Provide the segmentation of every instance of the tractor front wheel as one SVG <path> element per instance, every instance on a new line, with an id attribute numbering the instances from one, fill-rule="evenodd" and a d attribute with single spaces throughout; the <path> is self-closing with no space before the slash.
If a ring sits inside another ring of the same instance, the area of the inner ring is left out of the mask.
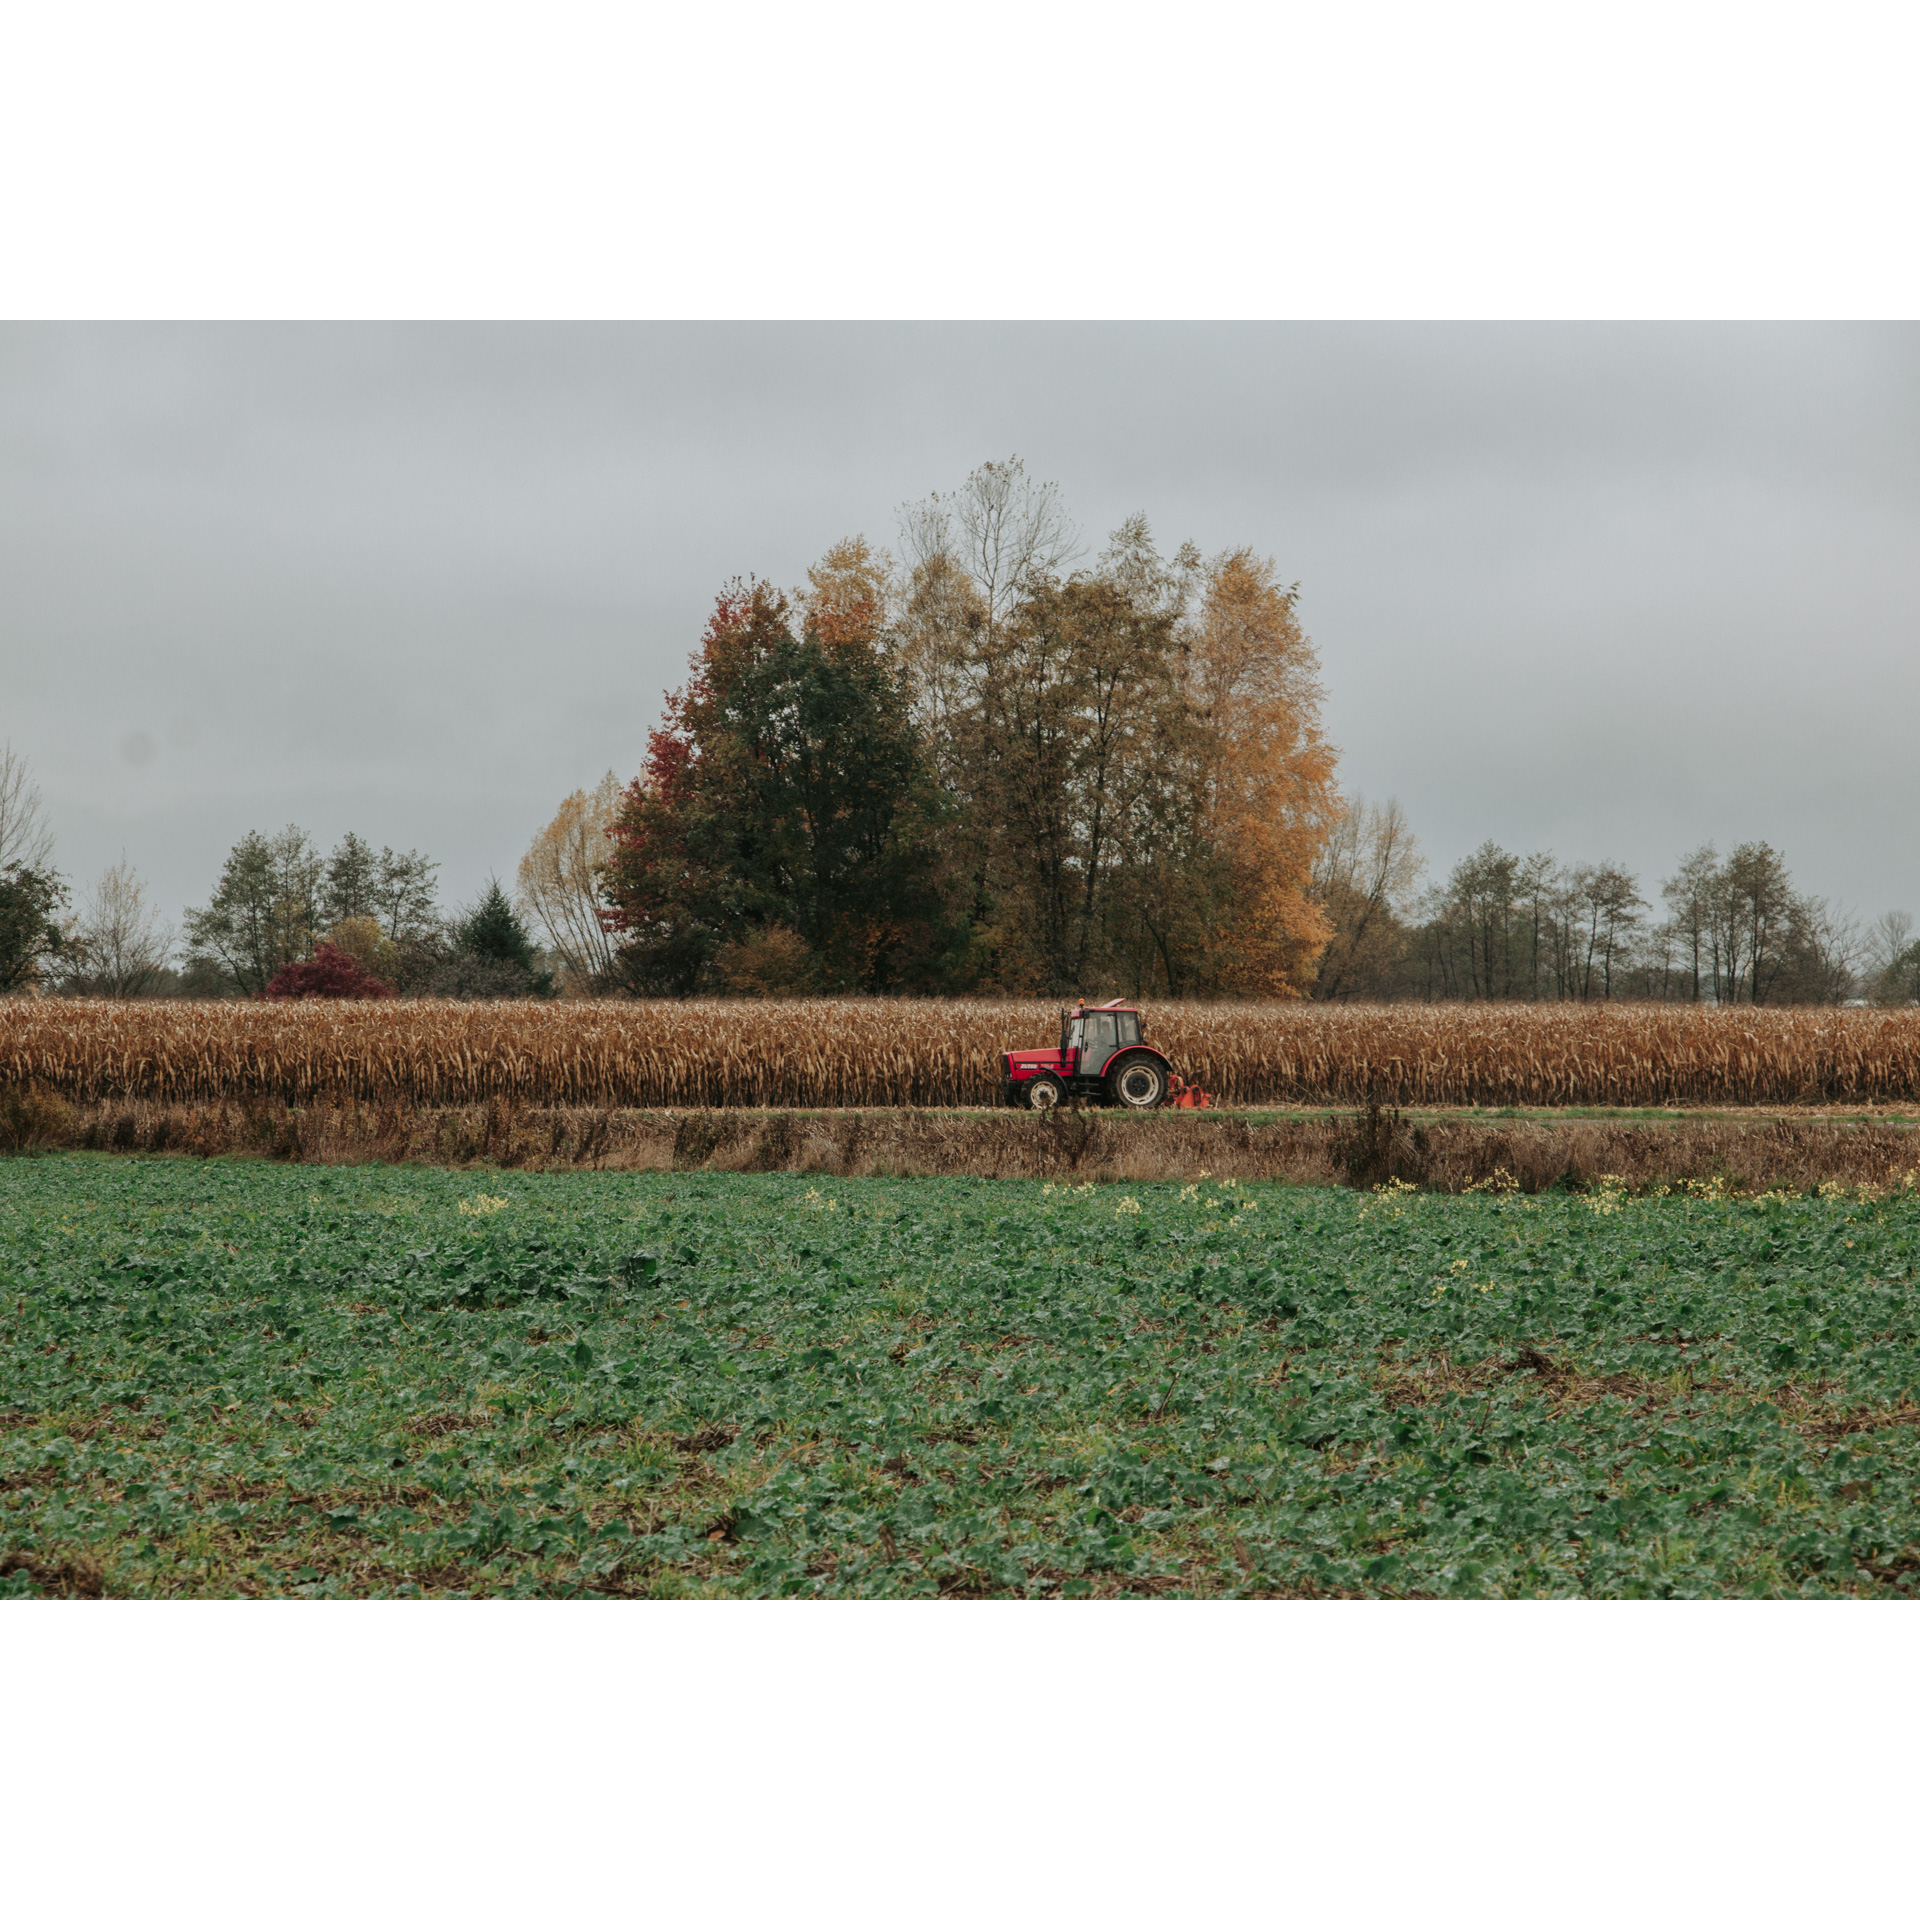
<path id="1" fill-rule="evenodd" d="M 1110 1080 L 1112 1098 L 1117 1105 L 1133 1109 L 1147 1110 L 1159 1107 L 1167 1096 L 1167 1078 L 1165 1070 L 1155 1061 L 1142 1057 L 1124 1061 Z"/>
<path id="2" fill-rule="evenodd" d="M 1043 1113 L 1052 1111 L 1060 1105 L 1065 1096 L 1065 1089 L 1061 1079 L 1049 1072 L 1042 1072 L 1027 1084 L 1025 1092 L 1027 1106 L 1034 1111 Z"/>

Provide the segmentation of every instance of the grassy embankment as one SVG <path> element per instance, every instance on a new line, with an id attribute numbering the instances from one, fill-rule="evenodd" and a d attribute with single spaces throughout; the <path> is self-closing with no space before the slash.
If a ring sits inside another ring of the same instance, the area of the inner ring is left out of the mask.
<path id="1" fill-rule="evenodd" d="M 412 1108 L 397 1103 L 107 1100 L 77 1111 L 53 1097 L 0 1096 L 0 1145 L 263 1158 L 314 1165 L 397 1164 L 678 1171 L 789 1171 L 811 1174 L 982 1175 L 1000 1178 L 1193 1181 L 1202 1175 L 1371 1188 L 1391 1179 L 1450 1193 L 1509 1179 L 1524 1191 L 1586 1190 L 1621 1180 L 1638 1193 L 1717 1179 L 1743 1191 L 1901 1185 L 1920 1174 L 1920 1132 L 1908 1121 L 1799 1112 L 1763 1118 L 1668 1113 L 1606 1118 L 1562 1115 L 1217 1112 L 1134 1115 L 1096 1110 L 1047 1116 L 988 1110 L 859 1109 L 833 1112 L 729 1108 L 671 1112 L 530 1107 L 498 1099 L 463 1108 Z M 13 1111 L 39 1116 L 31 1128 L 8 1124 Z"/>

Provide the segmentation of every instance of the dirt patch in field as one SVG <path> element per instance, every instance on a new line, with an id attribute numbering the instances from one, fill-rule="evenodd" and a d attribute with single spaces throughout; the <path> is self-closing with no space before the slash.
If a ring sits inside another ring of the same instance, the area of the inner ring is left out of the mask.
<path id="1" fill-rule="evenodd" d="M 105 1597 L 104 1576 L 96 1563 L 85 1557 L 47 1562 L 23 1551 L 0 1556 L 0 1577 L 23 1571 L 39 1592 L 50 1597 L 96 1599 Z"/>
<path id="2" fill-rule="evenodd" d="M 413 1419 L 406 1423 L 406 1430 L 412 1433 L 429 1437 L 441 1437 L 455 1432 L 489 1427 L 492 1423 L 492 1415 L 443 1412 Z"/>
<path id="3" fill-rule="evenodd" d="M 1835 1440 L 1894 1428 L 1920 1425 L 1920 1408 L 1904 1400 L 1896 1405 L 1852 1409 L 1824 1406 L 1820 1418 L 1796 1420 L 1797 1430 L 1806 1438 L 1817 1440 Z M 1809 1404 L 1808 1398 L 1800 1395 L 1782 1395 L 1779 1400 L 1790 1412 L 1804 1410 Z"/>
<path id="4" fill-rule="evenodd" d="M 1390 1405 L 1423 1408 L 1454 1399 L 1474 1399 L 1502 1381 L 1529 1381 L 1556 1403 L 1570 1407 L 1589 1405 L 1607 1397 L 1650 1407 L 1675 1399 L 1672 1386 L 1637 1374 L 1588 1375 L 1529 1345 L 1507 1359 L 1487 1359 L 1467 1368 L 1457 1365 L 1446 1353 L 1428 1355 L 1410 1363 L 1390 1362 L 1377 1371 L 1371 1384 Z"/>

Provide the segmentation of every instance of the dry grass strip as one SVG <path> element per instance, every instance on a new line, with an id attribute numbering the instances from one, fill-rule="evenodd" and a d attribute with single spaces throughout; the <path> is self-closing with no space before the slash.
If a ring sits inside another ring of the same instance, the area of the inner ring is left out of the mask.
<path id="1" fill-rule="evenodd" d="M 521 1106 L 501 1099 L 456 1109 L 332 1101 L 296 1110 L 269 1100 L 189 1102 L 116 1099 L 63 1110 L 40 1144 L 86 1150 L 268 1158 L 303 1164 L 392 1164 L 558 1169 L 773 1171 L 831 1175 L 965 1175 L 1082 1181 L 1227 1179 L 1373 1188 L 1394 1181 L 1431 1191 L 1597 1189 L 1604 1183 L 1635 1193 L 1717 1182 L 1721 1191 L 1894 1188 L 1920 1176 L 1920 1131 L 1892 1124 L 1772 1121 L 1451 1121 L 1417 1127 L 1388 1114 L 1252 1122 L 1232 1115 L 886 1111 L 803 1112 L 591 1110 Z"/>

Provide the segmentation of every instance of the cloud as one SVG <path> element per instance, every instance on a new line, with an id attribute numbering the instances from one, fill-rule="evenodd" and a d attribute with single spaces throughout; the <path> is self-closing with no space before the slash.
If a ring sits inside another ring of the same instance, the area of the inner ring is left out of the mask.
<path id="1" fill-rule="evenodd" d="M 790 584 L 831 541 L 856 529 L 890 542 L 898 503 L 952 485 L 981 460 L 1019 452 L 1093 537 L 1142 509 L 1166 544 L 1255 545 L 1300 584 L 1350 782 L 1404 800 L 1438 870 L 1489 836 L 1578 858 L 1621 857 L 1655 883 L 1692 844 L 1764 835 L 1785 849 L 1800 882 L 1866 908 L 1920 903 L 1920 866 L 1902 789 L 1919 693 L 1920 332 L 1911 326 L 859 326 L 13 326 L 0 331 L 0 541 L 6 730 L 33 758 L 69 870 L 86 878 L 127 850 L 166 902 L 201 901 L 238 834 L 298 818 L 327 841 L 347 829 L 441 857 L 450 896 L 506 871 L 563 796 L 610 765 L 630 772 L 721 584 L 748 571 Z"/>

